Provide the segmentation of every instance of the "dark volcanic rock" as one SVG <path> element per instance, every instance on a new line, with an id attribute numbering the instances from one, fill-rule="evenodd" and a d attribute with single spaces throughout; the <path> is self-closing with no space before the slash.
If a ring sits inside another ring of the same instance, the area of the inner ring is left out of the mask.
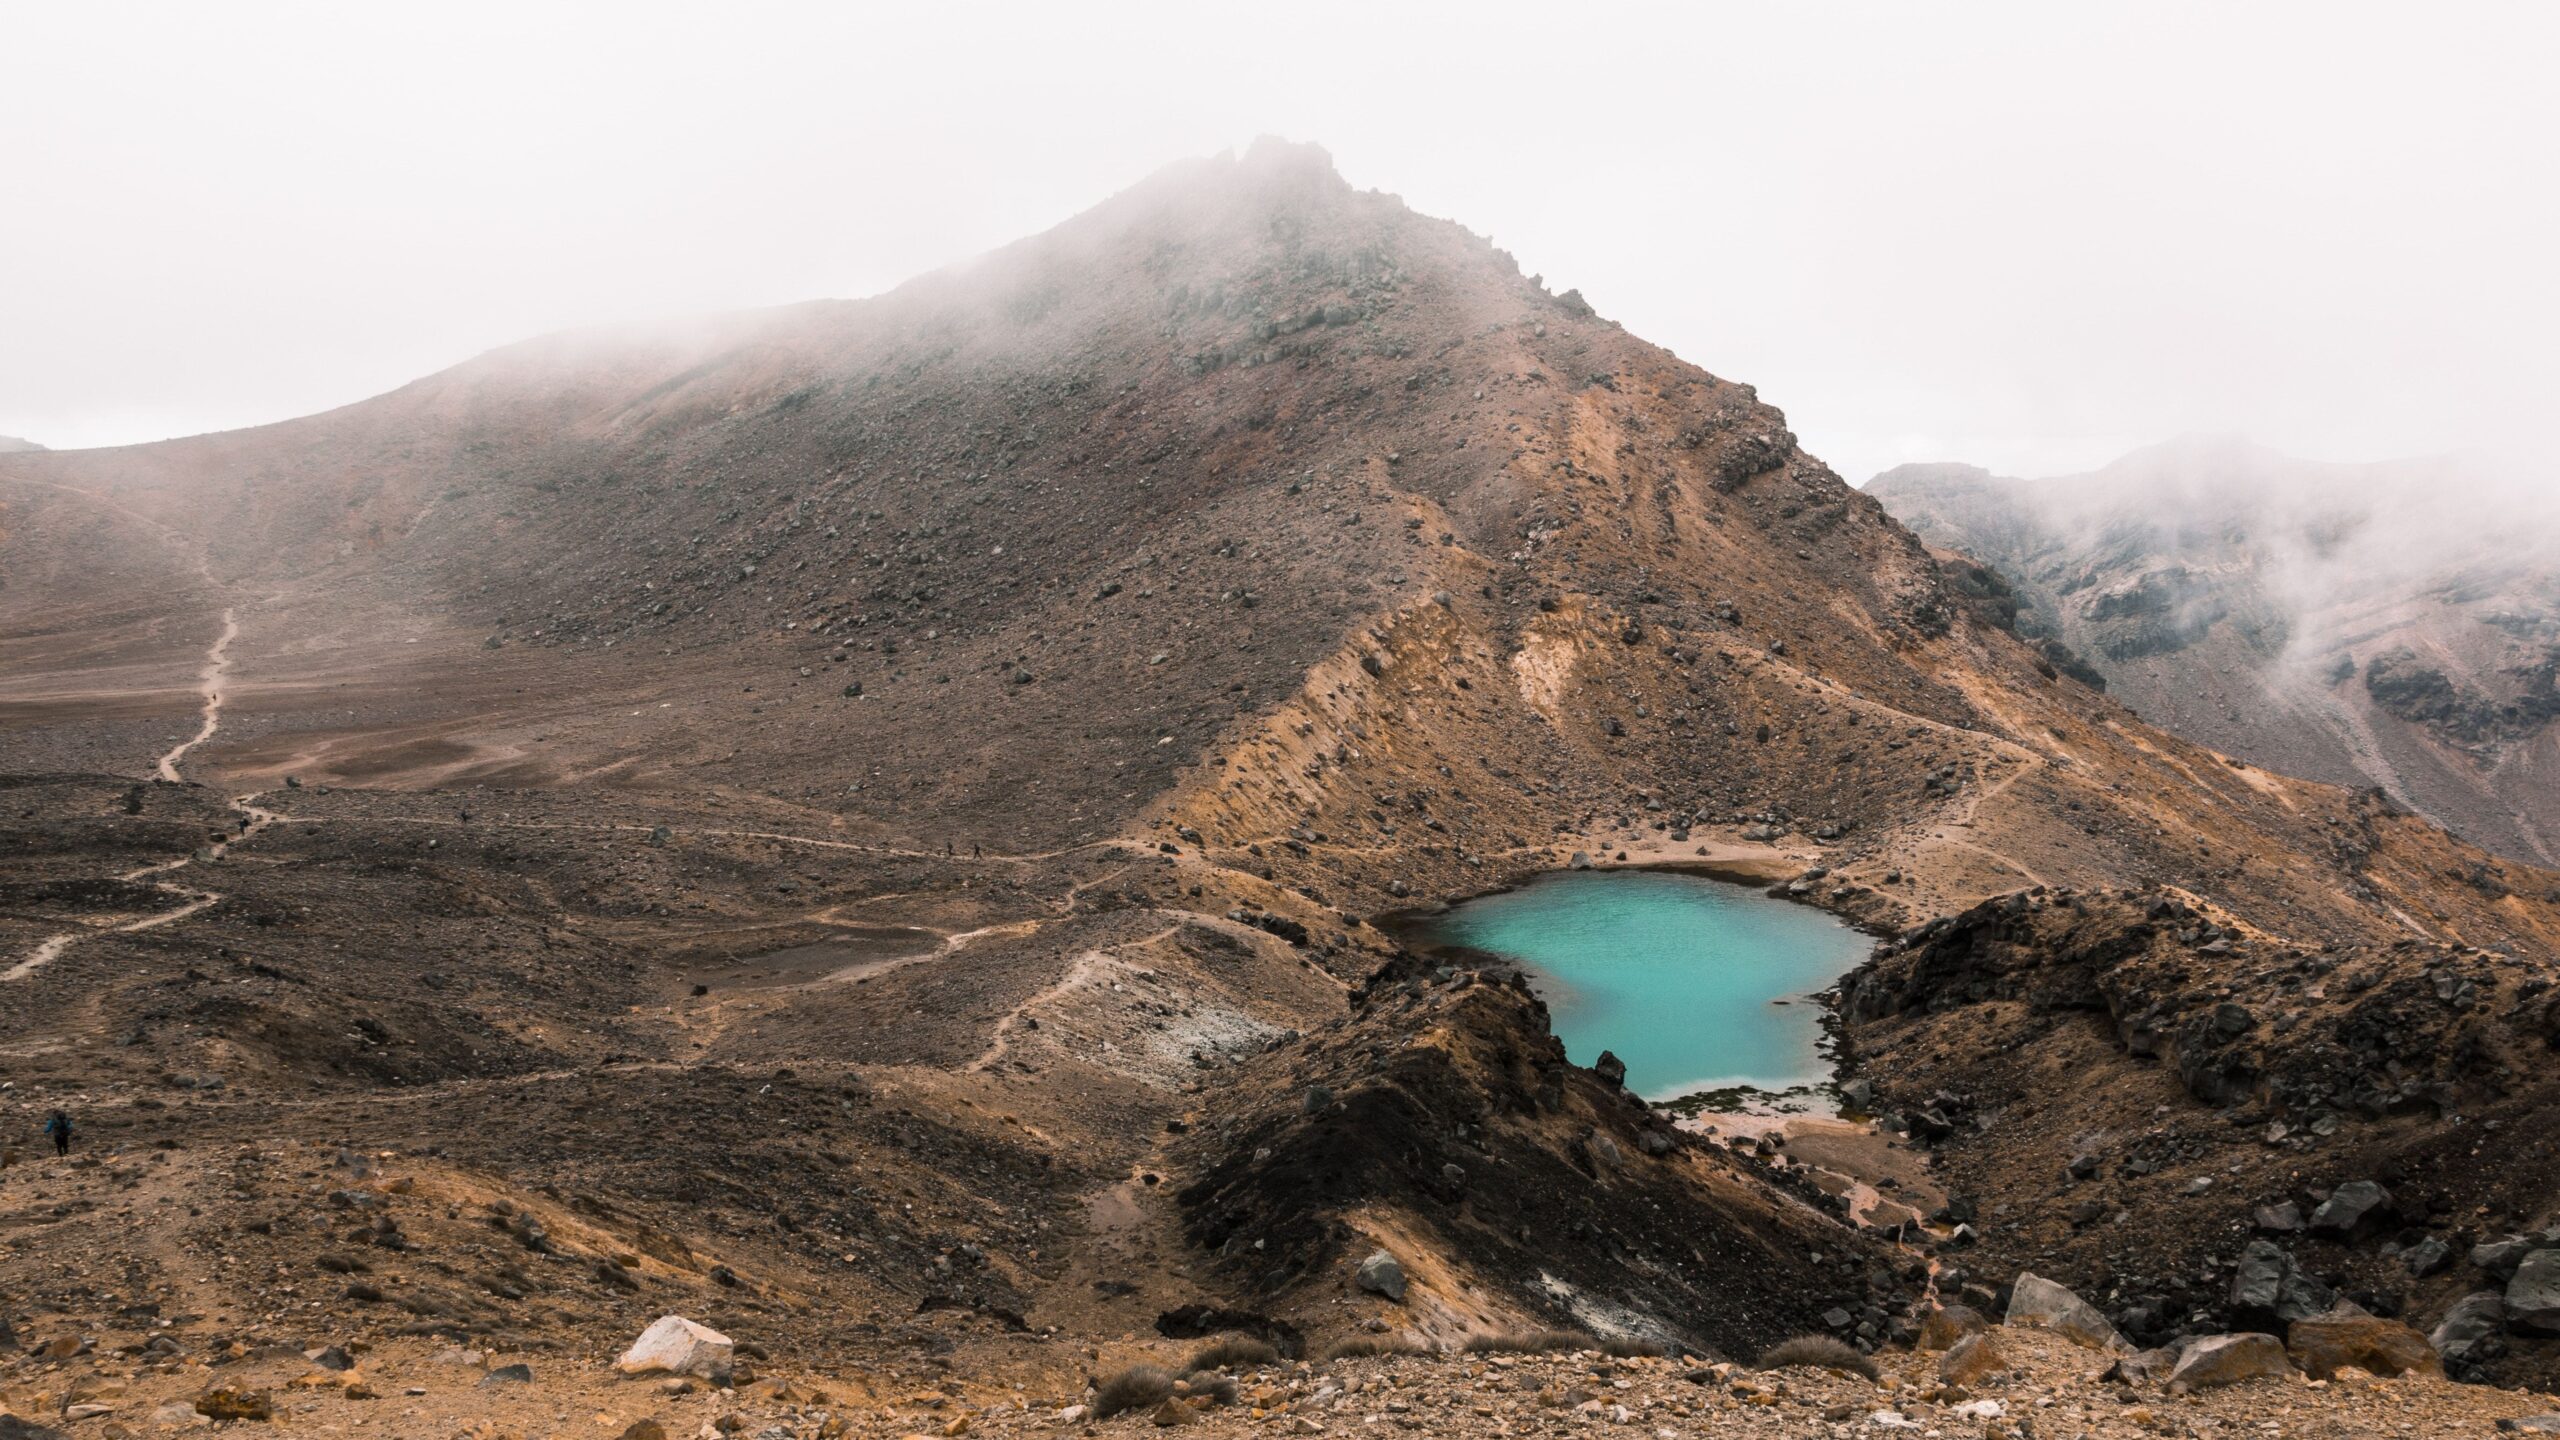
<path id="1" fill-rule="evenodd" d="M 2336 1187 L 2309 1217 L 2308 1228 L 2314 1234 L 2349 1241 L 2371 1232 L 2387 1220 L 2392 1202 L 2389 1192 L 2372 1181 L 2352 1181 Z"/>
<path id="2" fill-rule="evenodd" d="M 1764 1182 L 1720 1149 L 1701 1149 L 1698 1162 L 1728 1173 L 1715 1190 L 1686 1182 L 1680 1165 L 1630 1164 L 1652 1119 L 1589 1071 L 1571 1065 L 1548 1029 L 1545 1007 L 1525 986 L 1462 975 L 1451 983 L 1423 984 L 1430 962 L 1403 958 L 1356 991 L 1350 1027 L 1311 1034 L 1244 1063 L 1229 1125 L 1179 1137 L 1175 1149 L 1197 1180 L 1177 1193 L 1185 1233 L 1210 1269 L 1249 1293 L 1280 1297 L 1325 1274 L 1341 1276 L 1371 1252 L 1342 1217 L 1384 1204 L 1402 1207 L 1473 1269 L 1537 1295 L 1541 1275 L 1578 1288 L 1591 1285 L 1728 1353 L 1748 1353 L 1818 1326 L 1826 1309 L 1865 1310 L 1871 1274 L 1899 1278 L 1903 1265 L 1877 1240 L 1820 1218 L 1810 1206 L 1735 1206 Z M 1503 1184 L 1450 1188 L 1441 1178 L 1446 1166 L 1503 1177 Z M 1331 1088 L 1335 1102 L 1312 1114 L 1288 1098 L 1317 1083 Z M 1408 1037 L 1373 1058 L 1372 1035 Z M 1605 1174 L 1608 1203 L 1592 1204 Z M 1553 1323 L 1574 1323 L 1560 1307 Z"/>
<path id="3" fill-rule="evenodd" d="M 2504 1296 L 2507 1324 L 2519 1332 L 2540 1336 L 2560 1336 L 2560 1250 L 2538 1250 L 2525 1257 L 2508 1284 Z"/>
<path id="4" fill-rule="evenodd" d="M 2335 1293 L 2315 1278 L 2302 1273 L 2290 1255 L 2271 1241 L 2256 1241 L 2247 1246 L 2240 1258 L 2228 1296 L 2229 1303 L 2245 1322 L 2280 1326 L 2324 1314 L 2335 1304 Z"/>
<path id="5" fill-rule="evenodd" d="M 2503 1293 L 2493 1290 L 2473 1292 L 2456 1301 L 2430 1333 L 2429 1342 L 2448 1366 L 2470 1367 L 2493 1359 L 2504 1350 L 2501 1338 L 2506 1320 Z"/>

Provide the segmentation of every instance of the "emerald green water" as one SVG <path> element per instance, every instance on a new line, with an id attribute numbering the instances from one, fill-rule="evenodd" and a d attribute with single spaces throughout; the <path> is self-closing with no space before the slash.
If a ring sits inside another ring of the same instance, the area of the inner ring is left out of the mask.
<path id="1" fill-rule="evenodd" d="M 1821 1053 L 1821 1005 L 1809 996 L 1828 988 L 1865 957 L 1871 940 L 1825 913 L 1739 886 L 1680 874 L 1633 871 L 1575 871 L 1541 877 L 1516 890 L 1464 902 L 1420 927 L 1426 942 L 1492 952 L 1521 964 L 1550 1010 L 1554 1028 L 1574 1063 L 1588 1065 L 1606 1048 L 1626 1063 L 1628 1088 L 1653 1101 L 1739 1085 L 1777 1091 L 1828 1082 L 1832 1069 Z"/>

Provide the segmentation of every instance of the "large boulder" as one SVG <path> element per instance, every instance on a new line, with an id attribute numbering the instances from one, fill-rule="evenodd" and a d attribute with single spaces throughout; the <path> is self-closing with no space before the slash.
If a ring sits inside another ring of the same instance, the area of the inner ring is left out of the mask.
<path id="1" fill-rule="evenodd" d="M 2380 1376 L 2442 1374 L 2442 1362 L 2425 1337 L 2406 1325 L 2347 1308 L 2292 1323 L 2286 1346 L 2293 1362 L 2315 1379 L 2331 1379 L 2341 1368 L 2352 1367 Z"/>
<path id="2" fill-rule="evenodd" d="M 2504 1299 L 2507 1324 L 2520 1333 L 2542 1336 L 2560 1335 L 2560 1250 L 2538 1250 L 2525 1257 L 2506 1288 Z"/>
<path id="3" fill-rule="evenodd" d="M 2068 1288 L 2030 1272 L 2021 1272 L 2012 1288 L 2011 1301 L 2004 1317 L 2004 1324 L 2049 1329 L 2085 1347 L 2116 1353 L 2129 1353 L 2133 1348 L 2103 1315 Z"/>
<path id="4" fill-rule="evenodd" d="M 2170 1376 L 2170 1385 L 2195 1391 L 2262 1378 L 2290 1376 L 2295 1371 L 2282 1342 L 2272 1335 L 2256 1333 L 2202 1337 L 2187 1344 Z"/>
<path id="5" fill-rule="evenodd" d="M 2390 1192 L 2373 1181 L 2350 1181 L 2335 1188 L 2310 1216 L 2308 1226 L 2312 1233 L 2339 1240 L 2352 1240 L 2371 1232 L 2389 1218 L 2393 1201 Z"/>
<path id="6" fill-rule="evenodd" d="M 1389 1300 L 1401 1303 L 1407 1294 L 1407 1280 L 1399 1262 L 1385 1250 L 1378 1250 L 1360 1264 L 1356 1273 L 1356 1281 L 1360 1289 L 1380 1295 Z"/>
<path id="7" fill-rule="evenodd" d="M 2483 1290 L 2466 1295 L 2451 1306 L 2427 1339 L 2445 1363 L 2458 1366 L 2474 1365 L 2496 1358 L 2493 1352 L 2504 1343 L 2499 1339 L 2505 1327 L 2504 1295 L 2498 1290 Z"/>
<path id="8" fill-rule="evenodd" d="M 2247 1322 L 2288 1324 L 2325 1313 L 2336 1303 L 2331 1288 L 2300 1271 L 2289 1254 L 2272 1241 L 2259 1240 L 2246 1246 L 2236 1268 L 2228 1299 L 2234 1310 Z"/>
<path id="9" fill-rule="evenodd" d="M 622 1374 L 635 1375 L 662 1372 L 711 1378 L 731 1368 L 734 1346 L 728 1337 L 679 1315 L 665 1315 L 645 1329 L 616 1363 Z"/>

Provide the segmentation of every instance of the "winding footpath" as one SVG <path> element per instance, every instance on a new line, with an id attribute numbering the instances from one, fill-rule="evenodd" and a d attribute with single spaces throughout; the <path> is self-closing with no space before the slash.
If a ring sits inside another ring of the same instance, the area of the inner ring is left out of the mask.
<path id="1" fill-rule="evenodd" d="M 280 817 L 255 805 L 256 794 L 233 797 L 230 807 L 243 818 L 237 835 L 180 857 L 128 872 L 117 878 L 127 882 L 147 882 L 152 888 L 180 902 L 170 909 L 121 922 L 65 932 L 46 939 L 6 971 L 0 971 L 0 982 L 22 981 L 31 977 L 82 941 L 99 935 L 136 933 L 171 924 L 206 910 L 220 901 L 220 893 L 153 878 L 185 868 L 199 859 L 219 859 L 230 846 L 257 833 Z M 167 783 L 184 783 L 180 765 L 187 753 L 210 740 L 219 731 L 224 682 L 229 668 L 229 648 L 240 632 L 235 609 L 225 608 L 221 632 L 210 644 L 198 679 L 202 693 L 201 722 L 196 732 L 157 759 L 154 775 Z"/>
<path id="2" fill-rule="evenodd" d="M 157 778 L 172 783 L 181 783 L 179 763 L 189 751 L 209 740 L 219 730 L 219 717 L 223 699 L 221 685 L 229 666 L 228 649 L 239 632 L 235 609 L 226 608 L 223 613 L 223 629 L 209 647 L 205 664 L 200 672 L 200 687 L 203 693 L 202 718 L 198 731 L 159 758 L 156 768 Z"/>

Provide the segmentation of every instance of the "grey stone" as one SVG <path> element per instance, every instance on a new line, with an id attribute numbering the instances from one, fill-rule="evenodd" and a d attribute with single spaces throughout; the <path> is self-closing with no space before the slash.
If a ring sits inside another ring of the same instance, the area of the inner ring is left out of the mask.
<path id="1" fill-rule="evenodd" d="M 2068 1288 L 2030 1272 L 2021 1272 L 2012 1288 L 2011 1301 L 2004 1317 L 2004 1324 L 2050 1329 L 2083 1346 L 2115 1353 L 2130 1353 L 2133 1349 L 2104 1316 Z"/>
<path id="2" fill-rule="evenodd" d="M 2255 1227 L 2261 1232 L 2277 1234 L 2299 1234 L 2305 1227 L 2305 1221 L 2299 1206 L 2289 1200 L 2275 1205 L 2257 1207 L 2253 1216 Z"/>
<path id="3" fill-rule="evenodd" d="M 2497 1290 L 2473 1291 L 2453 1304 L 2428 1336 L 2429 1342 L 2448 1364 L 2474 1364 L 2493 1357 L 2485 1347 L 2502 1333 L 2505 1323 L 2504 1296 Z"/>
<path id="4" fill-rule="evenodd" d="M 2430 1235 L 2404 1250 L 2400 1258 L 2404 1268 L 2415 1278 L 2424 1278 L 2440 1272 L 2449 1267 L 2453 1258 L 2451 1247 L 2440 1237 Z"/>
<path id="5" fill-rule="evenodd" d="M 2525 1257 L 2503 1295 L 2509 1328 L 2532 1336 L 2560 1336 L 2560 1250 L 2538 1250 Z"/>
<path id="6" fill-rule="evenodd" d="M 2469 1253 L 2470 1263 L 2502 1280 L 2511 1278 L 2524 1259 L 2537 1248 L 2535 1238 L 2522 1235 L 2508 1235 L 2474 1245 Z"/>
<path id="7" fill-rule="evenodd" d="M 1407 1280 L 1399 1262 L 1388 1252 L 1380 1249 L 1359 1264 L 1355 1281 L 1361 1289 L 1399 1303 L 1404 1300 L 1407 1292 Z"/>
<path id="8" fill-rule="evenodd" d="M 2343 1239 L 2355 1238 L 2373 1229 L 2387 1217 L 2392 1201 L 2388 1191 L 2373 1181 L 2351 1181 L 2337 1187 L 2309 1218 L 2309 1228 L 2313 1233 Z"/>
<path id="9" fill-rule="evenodd" d="M 2249 1319 L 2290 1323 L 2328 1312 L 2335 1301 L 2334 1293 L 2318 1280 L 2302 1274 L 2290 1256 L 2274 1242 L 2259 1239 L 2243 1249 L 2228 1297 L 2234 1309 Z"/>

